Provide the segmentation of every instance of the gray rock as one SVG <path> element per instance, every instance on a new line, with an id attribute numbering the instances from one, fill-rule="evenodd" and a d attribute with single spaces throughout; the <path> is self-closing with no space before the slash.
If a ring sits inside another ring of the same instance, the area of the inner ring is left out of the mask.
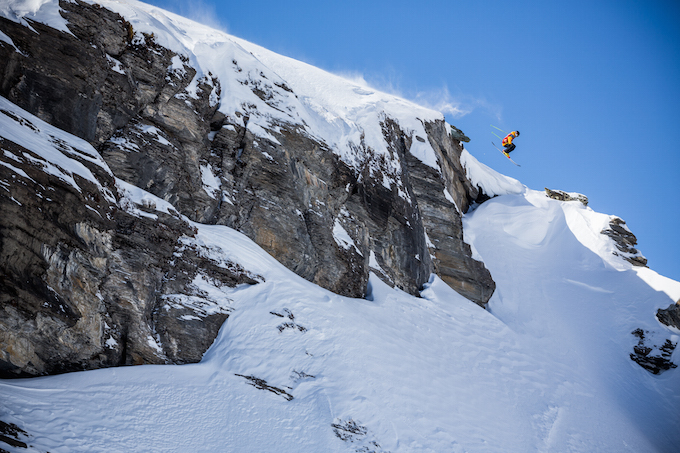
<path id="1" fill-rule="evenodd" d="M 463 228 L 461 214 L 467 211 L 474 200 L 478 199 L 479 193 L 466 177 L 460 161 L 462 150 L 460 143 L 450 139 L 443 122 L 425 124 L 430 142 L 438 156 L 443 178 L 430 167 L 424 165 L 409 155 L 406 160 L 410 167 L 411 180 L 421 213 L 424 226 L 430 241 L 428 248 L 433 257 L 434 272 L 459 293 L 483 307 L 495 291 L 495 284 L 489 272 L 482 263 L 471 258 L 471 249 L 463 239 Z"/>
<path id="2" fill-rule="evenodd" d="M 673 342 L 669 339 L 664 339 L 664 342 L 659 345 L 653 343 L 649 341 L 649 336 L 650 332 L 638 328 L 631 333 L 638 338 L 638 344 L 633 348 L 634 352 L 630 354 L 630 358 L 642 367 L 653 374 L 660 374 L 670 369 L 677 368 L 676 364 L 672 362 L 671 357 L 677 345 L 677 342 Z"/>
<path id="3" fill-rule="evenodd" d="M 451 135 L 453 139 L 458 141 L 461 142 L 466 142 L 466 143 L 470 141 L 470 138 L 465 135 L 461 130 L 456 127 L 452 125 L 451 126 Z"/>
<path id="4" fill-rule="evenodd" d="M 584 206 L 588 206 L 588 199 L 585 195 L 579 194 L 569 193 L 559 190 L 552 190 L 545 187 L 546 195 L 550 198 L 555 199 L 561 201 L 577 201 L 581 202 Z"/>
<path id="5" fill-rule="evenodd" d="M 677 303 L 669 305 L 669 307 L 665 309 L 659 309 L 657 312 L 657 319 L 663 324 L 680 330 L 680 300 Z"/>
<path id="6" fill-rule="evenodd" d="M 626 227 L 626 222 L 618 217 L 612 216 L 609 227 L 602 230 L 601 233 L 615 240 L 616 246 L 620 253 L 614 252 L 614 254 L 620 256 L 627 261 L 636 266 L 646 267 L 647 263 L 647 259 L 634 247 L 637 245 L 637 239 L 633 233 Z"/>
<path id="7" fill-rule="evenodd" d="M 31 376 L 128 364 L 197 362 L 210 345 L 228 314 L 228 310 L 204 312 L 195 305 L 168 304 L 168 296 L 192 296 L 207 305 L 215 303 L 193 290 L 190 284 L 199 273 L 222 285 L 231 287 L 244 283 L 252 284 L 262 280 L 233 265 L 226 269 L 181 244 L 178 238 L 194 236 L 193 228 L 178 217 L 152 211 L 159 219 L 134 216 L 110 201 L 110 193 L 117 193 L 113 178 L 101 168 L 85 159 L 81 160 L 96 176 L 102 188 L 75 175 L 75 180 L 81 190 L 43 169 L 39 158 L 30 151 L 8 140 L 0 140 L 1 160 L 9 165 L 0 165 L 0 180 L 6 188 L 0 195 L 0 208 L 4 214 L 0 226 L 0 378 Z"/>
<path id="8" fill-rule="evenodd" d="M 198 81 L 197 97 L 186 91 L 197 72 L 186 62 L 178 69 L 176 54 L 158 45 L 152 36 L 139 34 L 120 16 L 101 7 L 79 2 L 60 2 L 73 36 L 33 22 L 36 32 L 0 17 L 0 28 L 17 46 L 0 42 L 0 94 L 54 126 L 89 141 L 100 152 L 115 176 L 172 203 L 180 215 L 156 213 L 151 205 L 134 207 L 158 215 L 158 220 L 133 215 L 117 191 L 114 179 L 98 166 L 87 163 L 104 189 L 115 196 L 114 202 L 95 185 L 82 180 L 82 193 L 23 158 L 10 163 L 30 176 L 24 180 L 0 165 L 0 179 L 12 182 L 0 197 L 4 215 L 0 223 L 0 377 L 29 376 L 128 364 L 197 362 L 212 342 L 231 309 L 209 298 L 191 283 L 198 277 L 208 278 L 220 287 L 263 280 L 234 265 L 226 269 L 178 240 L 195 234 L 182 215 L 199 222 L 226 225 L 241 231 L 295 273 L 338 294 L 363 298 L 371 270 L 389 284 L 416 295 L 433 272 L 460 293 L 484 307 L 494 290 L 494 282 L 483 264 L 472 259 L 469 246 L 463 242 L 461 215 L 483 194 L 466 179 L 460 160 L 462 135 L 451 135 L 443 120 L 424 124 L 427 137 L 410 136 L 393 119 L 385 118 L 381 126 L 391 156 L 378 156 L 363 143 L 355 144 L 364 164 L 350 168 L 328 146 L 288 123 L 275 124 L 268 132 L 275 141 L 253 136 L 247 129 L 248 116 L 218 112 L 220 83 L 210 75 Z M 250 79 L 247 84 L 259 98 L 274 105 L 278 93 L 295 94 L 284 84 Z M 441 173 L 417 160 L 408 151 L 413 140 L 429 141 L 437 154 Z M 3 139 L 2 147 L 16 156 L 31 152 Z M 219 186 L 203 186 L 202 179 L 210 172 Z M 344 229 L 352 244 L 337 236 Z M 386 158 L 400 163 L 397 171 Z"/>

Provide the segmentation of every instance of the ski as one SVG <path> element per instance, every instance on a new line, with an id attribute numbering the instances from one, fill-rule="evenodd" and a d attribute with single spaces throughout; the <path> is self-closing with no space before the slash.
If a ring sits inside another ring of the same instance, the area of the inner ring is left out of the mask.
<path id="1" fill-rule="evenodd" d="M 519 167 L 521 167 L 521 165 L 520 165 L 515 162 L 510 158 L 509 154 L 506 153 L 496 146 L 495 143 L 492 142 L 492 145 L 511 161 L 514 164 Z"/>

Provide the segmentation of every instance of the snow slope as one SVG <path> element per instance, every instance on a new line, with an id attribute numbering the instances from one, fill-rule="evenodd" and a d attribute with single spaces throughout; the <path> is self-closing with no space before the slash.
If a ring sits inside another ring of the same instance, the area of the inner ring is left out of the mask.
<path id="1" fill-rule="evenodd" d="M 656 321 L 654 314 L 680 296 L 680 284 L 645 270 L 636 270 L 614 254 L 612 239 L 598 233 L 604 217 L 577 202 L 557 202 L 479 164 L 470 154 L 464 154 L 464 164 L 472 181 L 498 196 L 477 207 L 464 218 L 465 238 L 490 270 L 498 287 L 486 311 L 463 298 L 433 276 L 419 299 L 389 288 L 372 276 L 367 300 L 343 298 L 313 285 L 284 268 L 245 236 L 226 227 L 195 224 L 198 236 L 181 240 L 216 261 L 230 260 L 267 279 L 264 283 L 211 292 L 231 314 L 201 363 L 181 366 L 142 366 L 82 372 L 43 378 L 0 381 L 0 420 L 20 426 L 30 434 L 28 449 L 0 445 L 7 451 L 52 452 L 310 452 L 673 452 L 680 447 L 680 371 L 674 369 L 655 377 L 628 358 L 638 339 L 630 333 L 641 327 L 653 337 L 678 341 L 677 334 Z M 189 57 L 194 65 L 219 77 L 234 96 L 223 100 L 220 108 L 229 113 L 255 105 L 248 127 L 259 133 L 279 120 L 291 122 L 321 138 L 349 163 L 359 158 L 352 145 L 362 138 L 376 152 L 387 152 L 377 128 L 383 111 L 417 134 L 424 133 L 418 119 L 442 118 L 439 114 L 357 85 L 136 1 L 102 1 L 103 5 L 121 12 L 138 31 L 153 31 L 160 42 Z M 172 215 L 175 209 L 143 190 L 118 182 L 125 195 L 120 207 L 143 216 L 135 205 L 154 206 Z M 50 139 L 26 142 L 65 177 L 81 171 L 57 154 Z M 276 108 L 263 102 L 233 76 L 237 66 L 251 83 L 271 83 L 278 94 Z M 38 5 L 32 10 L 11 9 L 17 20 L 55 4 L 51 2 L 12 2 L 8 5 Z M 62 133 L 58 138 L 73 150 L 85 150 L 98 163 L 102 158 L 75 138 Z M 430 147 L 411 150 L 432 164 Z M 3 108 L 23 117 L 26 113 L 3 100 Z M 9 122 L 0 132 L 21 136 Z M 300 94 L 297 99 L 284 86 Z M 677 349 L 673 361 L 680 363 Z"/>
<path id="2" fill-rule="evenodd" d="M 490 269 L 498 286 L 487 312 L 459 295 L 433 275 L 419 299 L 388 287 L 372 276 L 367 300 L 344 298 L 315 286 L 287 270 L 245 236 L 226 227 L 194 224 L 199 234 L 180 240 L 217 263 L 232 261 L 267 279 L 264 283 L 233 288 L 205 288 L 231 315 L 201 363 L 181 366 L 142 366 L 82 372 L 42 378 L 0 381 L 0 420 L 18 425 L 29 433 L 28 449 L 3 446 L 7 451 L 52 452 L 226 452 L 359 452 L 529 452 L 672 452 L 679 443 L 680 374 L 674 369 L 655 377 L 628 358 L 637 339 L 630 333 L 638 327 L 677 342 L 677 335 L 654 320 L 655 309 L 668 307 L 672 299 L 646 284 L 626 261 L 609 253 L 611 238 L 593 234 L 602 215 L 576 202 L 558 202 L 526 188 L 515 194 L 516 184 L 479 166 L 477 184 L 504 184 L 513 191 L 485 202 L 465 217 L 465 236 Z M 142 190 L 120 182 L 121 206 L 136 215 L 146 215 L 137 206 L 153 206 L 169 215 L 177 215 L 171 205 Z M 25 141 L 36 154 L 59 161 L 65 174 L 76 171 L 44 140 Z M 62 132 L 60 149 L 71 149 L 84 144 Z M 19 118 L 28 114 L 3 99 L 3 107 Z M 680 284 L 659 278 L 655 282 L 673 293 Z M 45 128 L 36 118 L 34 127 Z M 471 155 L 466 165 L 475 165 Z"/>
<path id="3" fill-rule="evenodd" d="M 363 150 L 370 148 L 374 154 L 383 154 L 395 173 L 401 172 L 398 160 L 388 152 L 380 123 L 386 116 L 396 120 L 407 134 L 426 137 L 422 121 L 444 120 L 442 114 L 388 94 L 379 92 L 361 83 L 345 79 L 296 60 L 279 55 L 254 44 L 152 6 L 133 0 L 102 0 L 95 2 L 124 16 L 132 25 L 136 33 L 152 33 L 158 43 L 188 58 L 189 64 L 198 70 L 193 83 L 211 73 L 220 80 L 222 92 L 230 94 L 221 99 L 219 110 L 229 116 L 233 122 L 243 122 L 243 118 L 248 117 L 247 128 L 256 135 L 271 139 L 271 135 L 265 130 L 276 128 L 277 122 L 284 122 L 295 125 L 328 146 L 350 166 L 358 167 L 367 160 Z M 411 153 L 432 167 L 438 168 L 434 151 L 429 144 L 414 139 Z M 263 100 L 252 91 L 254 87 L 271 94 L 271 99 Z"/>

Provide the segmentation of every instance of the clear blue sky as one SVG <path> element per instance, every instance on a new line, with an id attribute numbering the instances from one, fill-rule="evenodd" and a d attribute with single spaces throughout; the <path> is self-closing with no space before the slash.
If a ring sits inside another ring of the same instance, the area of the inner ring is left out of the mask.
<path id="1" fill-rule="evenodd" d="M 651 269 L 680 281 L 680 6 L 677 0 L 470 1 L 354 1 L 330 2 L 310 1 L 153 0 L 148 2 L 190 18 L 219 27 L 236 36 L 335 73 L 361 75 L 373 86 L 434 107 L 448 103 L 456 108 L 443 109 L 448 121 L 463 130 L 472 140 L 466 147 L 482 162 L 534 189 L 551 188 L 586 194 L 593 210 L 622 217 L 637 237 L 640 250 L 648 258 Z M 491 124 L 508 131 L 516 129 L 521 131 L 513 157 L 522 167 L 515 167 L 492 147 Z"/>

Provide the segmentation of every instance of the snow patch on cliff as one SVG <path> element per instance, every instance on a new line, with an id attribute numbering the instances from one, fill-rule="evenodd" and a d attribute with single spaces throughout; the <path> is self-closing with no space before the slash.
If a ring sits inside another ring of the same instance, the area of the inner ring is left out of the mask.
<path id="1" fill-rule="evenodd" d="M 4 0 L 0 5 L 0 15 L 8 19 L 33 29 L 28 20 L 46 24 L 65 33 L 72 34 L 67 26 L 67 21 L 61 16 L 58 2 L 51 0 Z"/>
<path id="2" fill-rule="evenodd" d="M 45 172 L 63 180 L 80 192 L 82 190 L 74 177 L 76 175 L 94 184 L 111 201 L 115 201 L 112 194 L 102 186 L 92 172 L 82 161 L 88 162 L 99 167 L 105 172 L 112 175 L 111 171 L 97 151 L 86 141 L 71 135 L 47 123 L 17 106 L 3 97 L 0 97 L 0 137 L 11 141 L 30 151 L 19 156 L 12 155 L 13 160 L 29 162 L 34 165 L 38 166 Z M 5 150 L 5 155 L 12 154 Z"/>
<path id="3" fill-rule="evenodd" d="M 220 110 L 235 122 L 247 116 L 249 129 L 267 139 L 272 137 L 261 132 L 274 129 L 279 121 L 297 126 L 311 136 L 325 143 L 349 165 L 356 166 L 364 162 L 366 151 L 384 155 L 397 171 L 398 163 L 389 153 L 382 132 L 382 122 L 387 118 L 395 120 L 406 133 L 415 136 L 426 137 L 422 121 L 444 120 L 442 114 L 389 94 L 379 92 L 355 80 L 349 80 L 287 57 L 282 56 L 256 45 L 150 5 L 131 0 L 98 0 L 96 3 L 119 13 L 129 21 L 137 33 L 153 33 L 155 41 L 186 58 L 189 65 L 197 69 L 194 82 L 213 74 L 220 80 L 223 96 L 220 100 Z M 412 154 L 428 165 L 438 169 L 436 156 L 430 144 L 413 139 Z M 51 25 L 58 23 L 54 17 L 46 16 L 42 19 Z M 44 3 L 55 7 L 56 1 Z"/>
<path id="4" fill-rule="evenodd" d="M 520 194 L 524 192 L 525 186 L 513 178 L 501 174 L 480 162 L 465 149 L 462 150 L 460 161 L 466 171 L 466 175 L 473 185 L 479 187 L 487 196 L 492 197 L 500 195 L 513 194 Z"/>

